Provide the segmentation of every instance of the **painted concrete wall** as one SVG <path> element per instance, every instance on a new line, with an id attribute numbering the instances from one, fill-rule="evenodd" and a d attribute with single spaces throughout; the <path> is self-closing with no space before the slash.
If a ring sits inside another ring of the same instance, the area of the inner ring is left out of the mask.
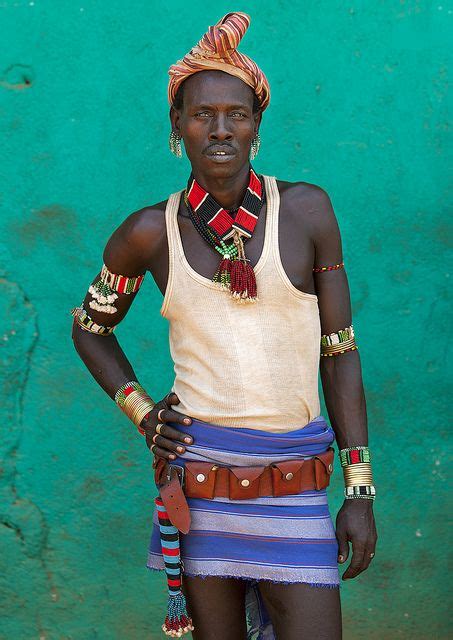
<path id="1" fill-rule="evenodd" d="M 255 164 L 257 170 L 290 180 L 304 180 L 322 186 L 330 195 L 340 223 L 368 403 L 370 438 L 378 496 L 375 506 L 379 538 L 376 558 L 368 571 L 342 587 L 345 639 L 447 638 L 446 547 L 448 406 L 451 394 L 448 377 L 448 295 L 451 285 L 447 263 L 449 232 L 447 180 L 447 40 L 453 5 L 429 0 L 252 2 L 230 3 L 126 1 L 1 0 L 0 129 L 2 144 L 1 178 L 0 295 L 1 420 L 0 425 L 0 640 L 135 640 L 158 637 L 165 599 L 164 579 L 145 570 L 154 492 L 149 454 L 141 438 L 87 372 L 72 346 L 70 308 L 79 302 L 100 265 L 104 244 L 115 227 L 133 210 L 161 200 L 185 184 L 188 162 L 175 159 L 167 149 L 166 71 L 220 16 L 234 8 L 250 12 L 253 22 L 241 49 L 256 58 L 269 77 L 274 96 L 262 126 L 262 149 Z M 116 333 L 143 383 L 157 399 L 167 392 L 173 379 L 165 321 L 158 315 L 161 295 L 148 276 L 131 312 Z M 334 517 L 342 502 L 342 474 L 337 466 L 329 501 Z"/>

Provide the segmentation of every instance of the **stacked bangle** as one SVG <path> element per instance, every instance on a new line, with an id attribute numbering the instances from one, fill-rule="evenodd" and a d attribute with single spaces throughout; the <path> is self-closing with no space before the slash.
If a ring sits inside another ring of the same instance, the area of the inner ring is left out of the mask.
<path id="1" fill-rule="evenodd" d="M 374 500 L 376 493 L 373 481 L 370 452 L 368 446 L 355 446 L 342 449 L 338 452 L 343 470 L 345 485 L 344 495 L 346 499 L 362 498 Z"/>
<path id="2" fill-rule="evenodd" d="M 350 326 L 328 335 L 321 335 L 321 356 L 335 356 L 352 350 L 359 349 L 355 343 L 355 337 L 353 325 Z"/>
<path id="3" fill-rule="evenodd" d="M 140 433 L 144 436 L 145 432 L 140 426 L 143 419 L 148 417 L 149 413 L 156 404 L 137 381 L 129 381 L 120 387 L 115 394 L 115 401 L 121 409 L 134 423 L 137 427 Z"/>

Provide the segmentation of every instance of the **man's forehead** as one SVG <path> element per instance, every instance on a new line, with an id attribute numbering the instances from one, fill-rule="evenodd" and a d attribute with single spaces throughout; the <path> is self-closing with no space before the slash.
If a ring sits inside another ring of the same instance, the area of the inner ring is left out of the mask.
<path id="1" fill-rule="evenodd" d="M 184 86 L 184 101 L 190 104 L 213 104 L 217 103 L 249 106 L 253 101 L 253 89 L 240 79 L 236 77 L 221 71 L 202 71 L 194 74 L 185 81 Z"/>

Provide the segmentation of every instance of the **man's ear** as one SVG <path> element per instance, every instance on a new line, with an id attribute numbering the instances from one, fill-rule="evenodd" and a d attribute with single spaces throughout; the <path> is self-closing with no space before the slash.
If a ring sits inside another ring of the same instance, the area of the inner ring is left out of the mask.
<path id="1" fill-rule="evenodd" d="M 170 115 L 169 113 L 172 129 L 172 130 L 178 133 L 180 128 L 179 126 L 180 114 L 172 105 L 170 109 Z"/>
<path id="2" fill-rule="evenodd" d="M 255 126 L 255 135 L 257 134 L 261 123 L 262 116 L 262 112 L 261 110 L 254 114 Z"/>

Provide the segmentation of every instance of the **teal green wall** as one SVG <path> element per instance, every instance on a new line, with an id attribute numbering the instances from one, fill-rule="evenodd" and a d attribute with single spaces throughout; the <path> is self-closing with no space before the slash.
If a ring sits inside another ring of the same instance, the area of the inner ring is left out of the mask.
<path id="1" fill-rule="evenodd" d="M 425 0 L 253 2 L 175 2 L 171 4 L 146 1 L 6 0 L 0 3 L 0 134 L 2 139 L 0 269 L 0 380 L 2 391 L 0 434 L 0 578 L 0 640 L 140 640 L 159 637 L 165 598 L 164 578 L 145 569 L 154 493 L 149 452 L 138 434 L 89 375 L 72 347 L 70 309 L 79 302 L 101 264 L 103 247 L 111 232 L 130 212 L 163 199 L 184 185 L 189 167 L 168 152 L 167 68 L 226 12 L 239 9 L 250 12 L 253 22 L 241 49 L 256 58 L 269 77 L 273 96 L 262 126 L 262 148 L 255 165 L 258 170 L 288 180 L 302 180 L 321 185 L 330 195 L 340 224 L 368 404 L 370 439 L 378 497 L 374 505 L 379 537 L 376 557 L 366 573 L 342 585 L 345 640 L 375 640 L 447 638 L 447 406 L 452 394 L 448 382 L 448 295 L 451 282 L 447 261 L 449 221 L 447 214 L 447 40 L 452 4 Z M 159 316 L 160 294 L 148 275 L 137 301 L 116 333 L 142 382 L 157 399 L 169 390 L 173 377 L 165 321 Z M 342 475 L 337 467 L 329 499 L 334 519 L 342 501 Z"/>

